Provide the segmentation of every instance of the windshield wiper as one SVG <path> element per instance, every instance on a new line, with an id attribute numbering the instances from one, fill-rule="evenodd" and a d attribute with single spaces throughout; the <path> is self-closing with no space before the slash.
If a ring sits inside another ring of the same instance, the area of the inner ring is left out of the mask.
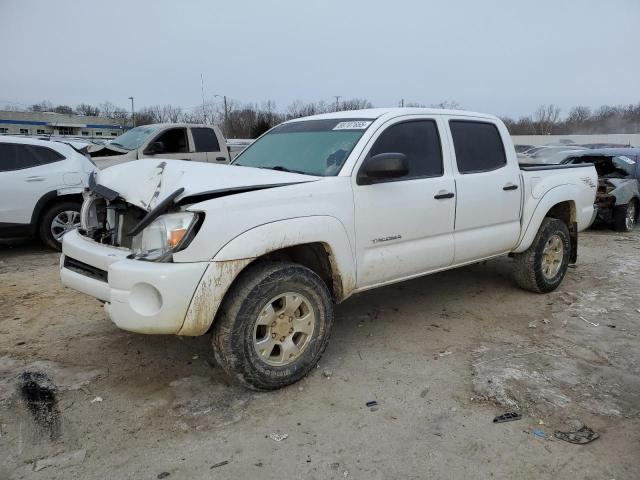
<path id="1" fill-rule="evenodd" d="M 297 173 L 306 175 L 310 175 L 309 173 L 302 171 L 289 169 L 289 168 L 281 166 L 273 166 L 271 167 L 259 167 L 261 168 L 279 171 L 290 173 Z"/>
<path id="2" fill-rule="evenodd" d="M 127 148 L 120 144 L 116 142 L 110 142 L 110 144 L 124 149 L 127 150 Z"/>

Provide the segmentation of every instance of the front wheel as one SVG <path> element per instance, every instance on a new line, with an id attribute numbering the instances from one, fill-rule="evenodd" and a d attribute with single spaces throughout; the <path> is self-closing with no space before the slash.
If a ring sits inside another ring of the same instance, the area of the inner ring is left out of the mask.
<path id="1" fill-rule="evenodd" d="M 614 221 L 616 230 L 621 231 L 629 232 L 633 230 L 636 224 L 638 216 L 638 208 L 636 199 L 632 199 L 627 205 L 615 207 L 614 214 Z"/>
<path id="2" fill-rule="evenodd" d="M 225 299 L 215 321 L 212 340 L 216 360 L 231 378 L 241 385 L 254 389 L 272 390 L 294 383 L 315 367 L 327 345 L 333 321 L 333 306 L 328 288 L 319 276 L 304 266 L 287 262 L 269 262 L 255 265 L 242 272 Z"/>
<path id="3" fill-rule="evenodd" d="M 567 271 L 571 253 L 571 242 L 570 235 L 567 225 L 560 220 L 552 218 L 545 218 L 532 244 L 525 252 L 514 255 L 514 276 L 517 284 L 523 289 L 539 293 L 545 293 L 553 291 L 560 285 Z"/>
<path id="4" fill-rule="evenodd" d="M 64 201 L 53 205 L 46 210 L 40 219 L 38 230 L 41 241 L 47 246 L 55 250 L 61 250 L 62 244 L 62 238 L 64 234 L 80 226 L 80 217 L 81 203 L 70 201 Z"/>

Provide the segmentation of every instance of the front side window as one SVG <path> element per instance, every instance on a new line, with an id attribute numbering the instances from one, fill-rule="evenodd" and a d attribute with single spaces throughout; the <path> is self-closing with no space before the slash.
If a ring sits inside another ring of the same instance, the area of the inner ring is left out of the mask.
<path id="1" fill-rule="evenodd" d="M 234 165 L 280 170 L 319 176 L 336 176 L 356 144 L 373 121 L 369 119 L 357 119 L 305 120 L 282 124 L 274 128 L 253 143 L 237 156 Z"/>
<path id="2" fill-rule="evenodd" d="M 65 157 L 59 153 L 49 148 L 37 146 L 29 145 L 6 143 L 0 143 L 0 171 L 10 171 L 30 168 L 63 160 Z"/>
<path id="3" fill-rule="evenodd" d="M 204 127 L 193 127 L 191 130 L 195 146 L 195 152 L 220 152 L 220 147 L 217 138 L 213 129 Z"/>
<path id="4" fill-rule="evenodd" d="M 485 172 L 498 169 L 506 165 L 506 156 L 501 136 L 497 128 L 494 124 L 486 122 L 461 120 L 452 120 L 449 122 L 453 140 L 458 170 L 462 174 Z"/>
<path id="5" fill-rule="evenodd" d="M 383 153 L 401 153 L 406 155 L 409 167 L 409 173 L 404 177 L 392 179 L 395 181 L 403 179 L 419 178 L 439 176 L 443 175 L 443 164 L 441 144 L 436 123 L 432 120 L 418 120 L 404 122 L 390 126 L 380 135 L 369 152 L 369 156 L 374 156 Z"/>

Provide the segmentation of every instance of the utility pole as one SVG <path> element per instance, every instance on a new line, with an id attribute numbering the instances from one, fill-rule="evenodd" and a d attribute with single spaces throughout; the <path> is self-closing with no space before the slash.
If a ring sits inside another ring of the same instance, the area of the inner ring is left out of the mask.
<path id="1" fill-rule="evenodd" d="M 336 111 L 340 110 L 339 109 L 339 98 L 340 100 L 341 96 L 335 96 L 336 100 Z"/>
<path id="2" fill-rule="evenodd" d="M 228 115 L 227 102 L 227 98 L 225 94 L 223 97 L 224 102 L 225 124 L 225 134 L 228 127 Z"/>
<path id="3" fill-rule="evenodd" d="M 134 101 L 134 97 L 129 97 L 129 98 L 131 101 L 131 108 L 132 122 L 132 126 L 135 127 L 135 118 Z"/>
<path id="4" fill-rule="evenodd" d="M 404 99 L 401 99 L 400 105 L 402 109 L 403 107 L 404 109 Z"/>
<path id="5" fill-rule="evenodd" d="M 204 94 L 204 90 L 203 75 L 201 72 L 201 87 L 202 103 L 203 119 L 203 123 L 207 124 L 206 119 L 205 103 Z"/>

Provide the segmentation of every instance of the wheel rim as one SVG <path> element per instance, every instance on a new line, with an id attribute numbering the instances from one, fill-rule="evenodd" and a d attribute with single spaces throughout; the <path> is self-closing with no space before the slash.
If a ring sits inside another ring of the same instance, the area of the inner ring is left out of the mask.
<path id="1" fill-rule="evenodd" d="M 633 202 L 628 205 L 627 210 L 627 214 L 625 219 L 626 227 L 629 231 L 630 230 L 634 227 L 636 219 L 636 204 Z"/>
<path id="2" fill-rule="evenodd" d="M 259 315 L 254 327 L 253 338 L 254 348 L 259 358 L 266 363 L 273 366 L 283 366 L 294 362 L 306 349 L 314 331 L 316 320 L 314 311 L 308 298 L 298 293 L 288 292 L 275 297 L 265 304 Z"/>
<path id="3" fill-rule="evenodd" d="M 562 265 L 564 254 L 564 244 L 561 237 L 557 234 L 553 234 L 546 243 L 542 255 L 542 271 L 545 278 L 550 279 L 554 278 L 558 273 Z"/>
<path id="4" fill-rule="evenodd" d="M 54 217 L 51 223 L 50 230 L 52 235 L 57 242 L 61 242 L 63 235 L 69 231 L 76 229 L 80 226 L 80 213 L 77 211 L 67 210 L 59 213 Z"/>

